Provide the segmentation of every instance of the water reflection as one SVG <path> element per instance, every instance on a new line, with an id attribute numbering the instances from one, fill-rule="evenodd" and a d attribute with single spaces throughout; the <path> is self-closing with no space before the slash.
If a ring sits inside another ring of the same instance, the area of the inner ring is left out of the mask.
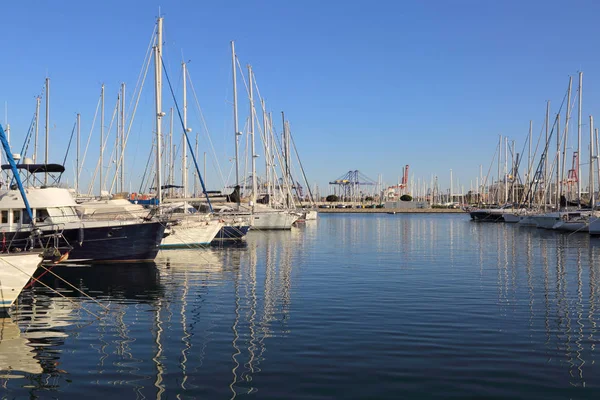
<path id="1" fill-rule="evenodd" d="M 264 359 L 268 339 L 274 335 L 271 325 L 278 322 L 281 337 L 290 333 L 285 327 L 292 301 L 291 294 L 293 259 L 294 249 L 290 246 L 281 246 L 276 233 L 264 233 L 254 242 L 248 245 L 247 257 L 248 261 L 234 278 L 234 319 L 231 329 L 233 333 L 232 354 L 233 367 L 231 371 L 232 379 L 229 386 L 232 399 L 242 394 L 250 394 L 258 391 L 253 382 L 254 376 L 261 372 L 260 364 Z M 258 271 L 259 260 L 264 260 L 264 271 Z M 293 237 L 299 233 L 293 231 L 288 234 Z"/>
<path id="2" fill-rule="evenodd" d="M 495 268 L 497 272 L 498 305 L 503 316 L 518 321 L 522 307 L 526 301 L 528 312 L 528 340 L 534 349 L 538 343 L 543 343 L 548 363 L 564 366 L 564 377 L 572 387 L 585 387 L 588 379 L 585 369 L 594 364 L 596 313 L 598 308 L 596 263 L 598 250 L 586 235 L 566 235 L 509 225 L 484 226 L 480 224 L 472 224 L 477 233 L 479 253 L 480 270 L 487 268 L 483 249 L 489 246 L 489 235 L 495 235 Z M 538 342 L 538 335 L 544 331 L 544 339 Z"/>
<path id="3" fill-rule="evenodd" d="M 29 371 L 3 370 L 1 381 L 9 397 L 45 397 L 78 398 L 88 391 L 108 396 L 147 398 L 234 398 L 249 394 L 273 398 L 340 397 L 417 398 L 427 386 L 437 398 L 452 392 L 456 397 L 517 396 L 546 397 L 554 388 L 581 390 L 597 387 L 598 367 L 595 362 L 600 244 L 584 235 L 563 235 L 505 224 L 475 224 L 460 216 L 415 215 L 330 216 L 288 232 L 261 232 L 249 235 L 246 246 L 161 252 L 155 263 L 138 266 L 96 266 L 89 268 L 54 268 L 60 279 L 48 273 L 42 279 L 58 293 L 37 284 L 25 291 L 12 321 L 20 346 L 30 350 L 17 353 L 34 362 Z M 591 397 L 591 392 L 556 392 L 567 397 Z M 0 362 L 11 354 L 0 341 Z M 85 297 L 62 279 L 92 296 Z"/>
<path id="4" fill-rule="evenodd" d="M 7 379 L 23 377 L 22 373 L 33 374 L 39 374 L 43 371 L 40 364 L 35 358 L 35 354 L 27 339 L 21 335 L 18 325 L 9 317 L 0 318 L 0 385 L 5 388 Z"/>

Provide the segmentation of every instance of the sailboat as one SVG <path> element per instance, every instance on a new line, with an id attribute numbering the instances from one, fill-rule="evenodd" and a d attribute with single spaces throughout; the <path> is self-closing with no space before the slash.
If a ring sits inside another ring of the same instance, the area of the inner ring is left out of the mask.
<path id="1" fill-rule="evenodd" d="M 5 314 L 14 303 L 22 290 L 36 271 L 42 260 L 39 253 L 29 251 L 33 246 L 34 240 L 29 238 L 28 246 L 26 246 L 18 252 L 10 254 L 0 254 L 0 313 Z M 21 181 L 3 128 L 0 125 L 0 139 L 10 165 L 21 196 L 19 205 L 18 216 L 22 213 L 20 207 L 24 206 L 28 217 L 32 220 L 32 212 L 30 207 Z M 3 252 L 8 253 L 9 248 L 4 248 Z"/>
<path id="2" fill-rule="evenodd" d="M 223 226 L 223 222 L 208 215 L 196 212 L 190 213 L 189 208 L 185 207 L 174 208 L 171 213 L 167 233 L 160 246 L 161 249 L 182 248 L 209 245 Z M 165 114 L 162 110 L 162 34 L 163 18 L 159 17 L 157 23 L 156 45 L 154 47 L 155 75 L 156 136 L 156 144 L 162 143 L 161 121 Z M 156 158 L 156 179 L 157 197 L 159 204 L 162 200 L 161 171 L 161 149 L 157 145 Z M 184 95 L 184 118 L 182 122 L 184 141 L 184 149 L 190 144 L 188 136 L 187 117 L 187 103 Z M 185 187 L 187 178 L 186 174 L 187 160 L 184 152 L 183 163 L 183 178 Z M 166 211 L 161 204 L 158 209 L 160 214 Z M 200 175 L 203 189 L 205 193 L 204 184 Z M 184 89 L 186 76 L 184 73 Z"/>
<path id="3" fill-rule="evenodd" d="M 254 78 L 251 65 L 248 65 L 248 75 L 249 79 L 248 90 L 250 110 L 249 124 L 249 128 L 251 168 L 252 191 L 248 206 L 250 213 L 250 222 L 252 229 L 265 230 L 287 230 L 292 228 L 292 224 L 299 218 L 299 214 L 290 211 L 286 209 L 277 209 L 270 206 L 257 203 L 257 190 L 256 160 L 257 156 L 255 146 L 255 118 L 256 116 L 254 102 Z M 237 131 L 237 98 L 236 75 L 236 56 L 234 48 L 234 44 L 232 41 L 232 58 L 234 66 L 233 73 L 234 111 L 234 120 L 236 151 L 236 185 L 239 186 L 238 157 L 238 136 L 241 135 Z M 243 210 L 238 198 L 238 210 L 243 212 Z"/>

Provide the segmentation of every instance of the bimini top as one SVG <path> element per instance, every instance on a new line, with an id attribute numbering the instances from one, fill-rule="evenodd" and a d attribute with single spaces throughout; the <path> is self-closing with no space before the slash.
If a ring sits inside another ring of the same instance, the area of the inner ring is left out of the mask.
<path id="1" fill-rule="evenodd" d="M 58 164 L 17 164 L 16 167 L 21 170 L 25 170 L 31 173 L 63 173 L 65 170 L 65 166 Z M 3 164 L 1 167 L 2 170 L 10 170 L 11 166 L 8 164 Z"/>

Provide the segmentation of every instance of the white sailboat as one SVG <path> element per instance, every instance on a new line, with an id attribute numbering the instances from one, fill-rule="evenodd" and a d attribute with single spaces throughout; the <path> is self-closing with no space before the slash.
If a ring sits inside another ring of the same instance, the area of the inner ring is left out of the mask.
<path id="1" fill-rule="evenodd" d="M 229 215 L 245 216 L 248 217 L 252 230 L 287 230 L 292 228 L 292 224 L 298 219 L 299 215 L 292 213 L 286 209 L 278 209 L 265 205 L 261 205 L 257 204 L 257 195 L 256 158 L 257 157 L 255 146 L 254 134 L 255 120 L 256 116 L 255 112 L 253 92 L 253 76 L 251 66 L 248 66 L 249 81 L 248 86 L 248 91 L 250 107 L 249 128 L 249 134 L 251 149 L 251 169 L 252 187 L 251 198 L 246 207 L 246 203 L 242 206 L 239 196 L 236 200 L 237 202 L 237 210 Z M 232 54 L 233 76 L 233 98 L 235 147 L 236 173 L 236 187 L 239 187 L 239 162 L 238 137 L 242 134 L 238 132 L 237 109 L 237 91 L 236 70 L 237 60 L 235 52 L 234 43 L 231 43 Z M 266 159 L 270 158 L 268 153 Z"/>
<path id="2" fill-rule="evenodd" d="M 38 253 L 13 253 L 9 254 L 4 254 L 0 255 L 0 313 L 7 313 L 25 286 L 29 281 L 37 269 L 42 260 Z"/>
<path id="3" fill-rule="evenodd" d="M 182 248 L 207 245 L 214 239 L 223 226 L 223 223 L 207 214 L 193 213 L 188 212 L 189 208 L 184 205 L 181 212 L 173 214 L 168 228 L 160 246 L 161 249 Z M 158 17 L 156 43 L 154 47 L 155 71 L 155 95 L 156 117 L 156 143 L 162 143 L 161 120 L 165 114 L 162 110 L 162 31 L 163 17 Z M 187 135 L 188 131 L 187 118 L 186 76 L 184 62 L 183 67 L 183 110 L 184 114 L 183 119 L 184 140 L 183 171 L 182 175 L 184 195 L 186 198 L 187 190 Z M 157 170 L 156 176 L 157 198 L 162 202 L 161 171 L 161 155 L 160 146 L 156 146 Z M 162 205 L 160 213 L 164 211 Z"/>

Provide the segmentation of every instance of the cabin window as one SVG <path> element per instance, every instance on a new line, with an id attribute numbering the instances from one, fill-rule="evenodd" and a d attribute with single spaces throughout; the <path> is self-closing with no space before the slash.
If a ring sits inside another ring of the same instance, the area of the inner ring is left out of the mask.
<path id="1" fill-rule="evenodd" d="M 36 220 L 39 222 L 44 222 L 49 216 L 47 209 L 37 209 L 36 212 Z"/>
<path id="2" fill-rule="evenodd" d="M 13 222 L 14 224 L 18 224 L 21 223 L 21 210 L 13 210 Z"/>
<path id="3" fill-rule="evenodd" d="M 29 214 L 25 208 L 23 211 L 22 209 L 23 220 L 23 224 L 25 224 L 29 225 L 31 222 L 31 218 L 30 220 Z"/>
<path id="4" fill-rule="evenodd" d="M 7 224 L 8 222 L 8 212 L 7 210 L 3 210 L 2 212 L 1 210 L 1 223 L 3 224 Z"/>

